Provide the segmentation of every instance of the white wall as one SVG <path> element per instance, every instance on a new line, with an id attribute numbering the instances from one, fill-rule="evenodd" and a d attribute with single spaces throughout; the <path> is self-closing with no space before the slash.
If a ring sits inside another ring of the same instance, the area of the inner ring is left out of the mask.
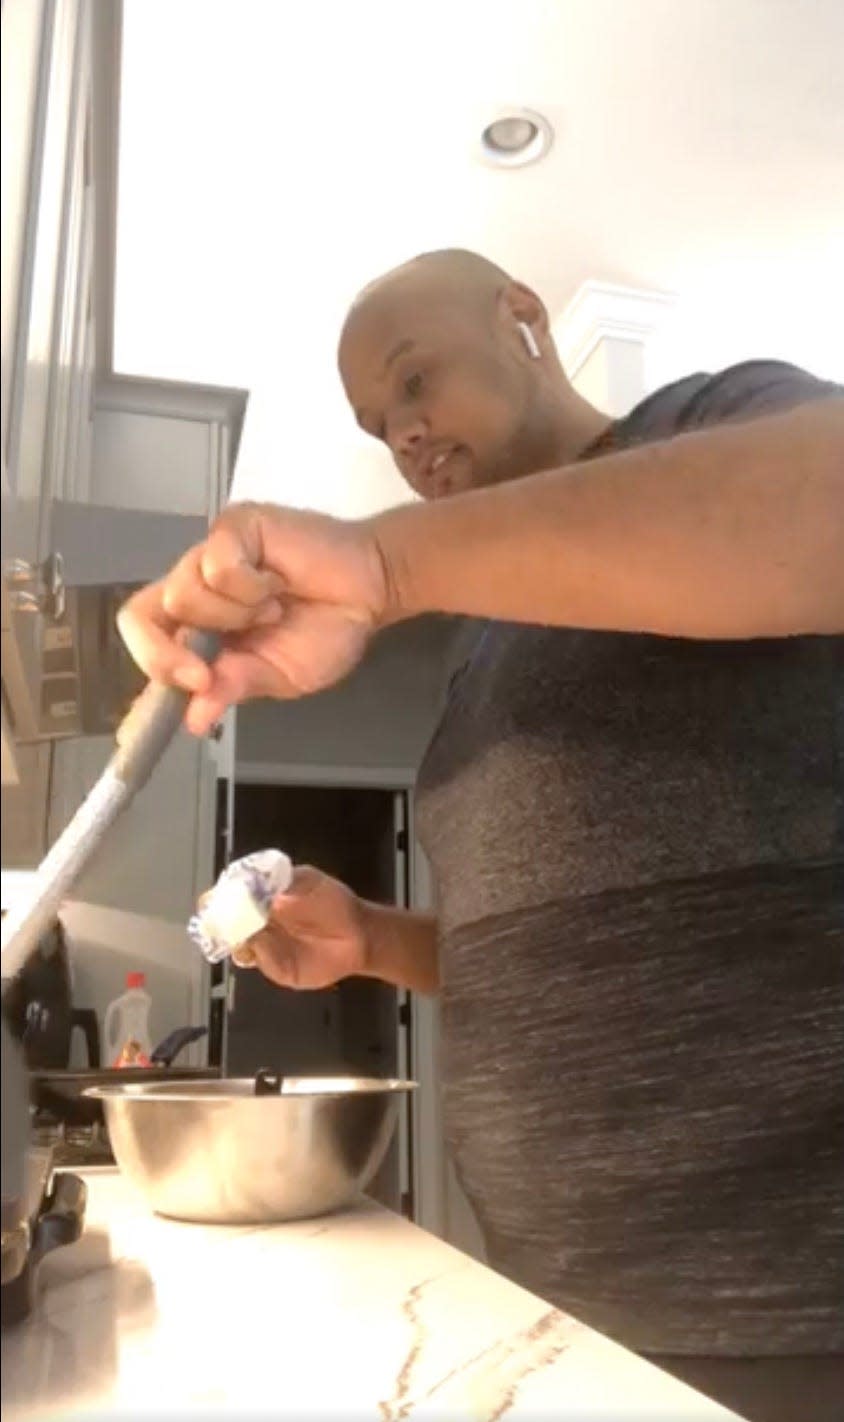
<path id="1" fill-rule="evenodd" d="M 77 1007 L 93 1008 L 97 1013 L 102 1035 L 103 1017 L 108 1004 L 126 989 L 126 973 L 142 970 L 146 976 L 146 989 L 151 997 L 150 1032 L 153 1048 L 177 1027 L 207 1024 L 207 1005 L 198 1001 L 195 966 L 198 951 L 186 937 L 184 924 L 76 900 L 63 906 L 62 919 L 69 939 L 74 1002 Z M 71 1066 L 81 1067 L 87 1063 L 81 1033 L 74 1033 Z M 204 1060 L 203 1043 L 179 1059 L 181 1063 Z"/>
<path id="2" fill-rule="evenodd" d="M 597 408 L 616 419 L 623 417 L 641 400 L 645 390 L 645 350 L 641 341 L 606 338 L 599 342 L 577 372 L 572 381 L 574 388 Z"/>
<path id="3" fill-rule="evenodd" d="M 744 261 L 739 257 L 713 264 L 710 270 L 671 294 L 629 288 L 596 281 L 585 282 L 553 324 L 553 333 L 572 384 L 592 403 L 616 417 L 624 414 L 643 396 L 679 378 L 701 371 L 716 371 L 745 360 L 763 358 L 790 361 L 823 378 L 844 382 L 844 346 L 839 337 L 844 311 L 844 285 L 830 286 L 822 264 L 814 271 L 809 263 L 798 283 L 791 268 L 758 257 Z"/>
<path id="4" fill-rule="evenodd" d="M 761 358 L 790 361 L 820 377 L 844 383 L 844 341 L 840 338 L 844 316 L 844 282 L 830 282 L 820 255 L 816 266 L 807 261 L 799 280 L 790 266 L 756 256 L 743 262 L 737 257 L 714 265 L 706 278 L 678 292 L 669 315 L 647 346 L 647 390 L 698 371 L 715 371 L 745 360 Z M 839 270 L 844 259 L 844 240 L 840 234 L 829 234 L 829 253 L 838 250 Z"/>

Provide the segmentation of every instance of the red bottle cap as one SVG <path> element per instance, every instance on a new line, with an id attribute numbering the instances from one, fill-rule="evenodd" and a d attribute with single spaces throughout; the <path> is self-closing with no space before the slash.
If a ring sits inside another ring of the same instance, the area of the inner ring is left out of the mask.
<path id="1" fill-rule="evenodd" d="M 128 972 L 126 979 L 126 985 L 128 989 L 144 988 L 146 979 L 144 972 Z"/>

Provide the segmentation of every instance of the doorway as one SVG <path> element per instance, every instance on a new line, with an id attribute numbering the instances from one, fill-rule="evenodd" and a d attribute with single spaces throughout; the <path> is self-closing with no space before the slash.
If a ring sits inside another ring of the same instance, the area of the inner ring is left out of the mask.
<path id="1" fill-rule="evenodd" d="M 294 991 L 276 987 L 257 972 L 235 972 L 225 1031 L 224 1066 L 226 1076 L 246 1077 L 263 1068 L 290 1075 L 349 1075 L 387 1078 L 406 1075 L 409 1060 L 408 1017 L 396 988 L 370 979 L 351 978 L 323 991 Z M 406 793 L 383 788 L 249 783 L 235 785 L 230 854 L 234 860 L 261 849 L 279 848 L 297 864 L 311 864 L 343 882 L 361 897 L 385 904 L 407 903 L 406 808 Z M 390 1151 L 368 1193 L 391 1208 L 412 1213 L 409 1163 L 401 1159 L 409 1150 L 409 1133 L 405 1127 L 395 1135 Z M 225 814 L 222 785 L 220 812 Z"/>

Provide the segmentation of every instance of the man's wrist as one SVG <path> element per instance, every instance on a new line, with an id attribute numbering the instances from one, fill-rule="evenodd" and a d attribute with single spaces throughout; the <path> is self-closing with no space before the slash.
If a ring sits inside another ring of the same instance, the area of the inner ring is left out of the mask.
<path id="1" fill-rule="evenodd" d="M 437 992 L 439 986 L 436 919 L 432 915 L 411 911 L 398 907 L 359 900 L 363 922 L 366 947 L 365 964 L 360 975 L 374 978 L 408 990 L 429 994 Z"/>
<path id="2" fill-rule="evenodd" d="M 418 536 L 425 514 L 425 506 L 409 504 L 390 509 L 369 519 L 369 529 L 381 567 L 385 592 L 385 604 L 380 620 L 381 626 L 387 626 L 435 609 L 426 606 L 423 589 L 424 569 L 421 564 L 420 551 L 424 546 L 423 539 Z"/>
<path id="3" fill-rule="evenodd" d="M 382 955 L 383 945 L 383 926 L 380 919 L 377 905 L 361 898 L 357 898 L 357 905 L 362 935 L 362 957 L 361 976 L 378 978 Z"/>

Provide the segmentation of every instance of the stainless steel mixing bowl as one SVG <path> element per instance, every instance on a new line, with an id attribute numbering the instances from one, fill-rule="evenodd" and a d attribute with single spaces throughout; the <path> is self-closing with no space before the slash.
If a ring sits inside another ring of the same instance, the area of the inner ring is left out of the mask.
<path id="1" fill-rule="evenodd" d="M 273 1091 L 247 1078 L 189 1083 L 117 1084 L 92 1088 L 89 1094 L 102 1100 L 112 1149 L 121 1171 L 141 1190 L 155 1213 L 183 1220 L 235 1224 L 290 1220 L 327 1214 L 350 1203 L 369 1184 L 383 1159 L 398 1118 L 400 1100 L 416 1084 L 406 1081 L 344 1077 L 338 1078 L 287 1078 Z"/>

